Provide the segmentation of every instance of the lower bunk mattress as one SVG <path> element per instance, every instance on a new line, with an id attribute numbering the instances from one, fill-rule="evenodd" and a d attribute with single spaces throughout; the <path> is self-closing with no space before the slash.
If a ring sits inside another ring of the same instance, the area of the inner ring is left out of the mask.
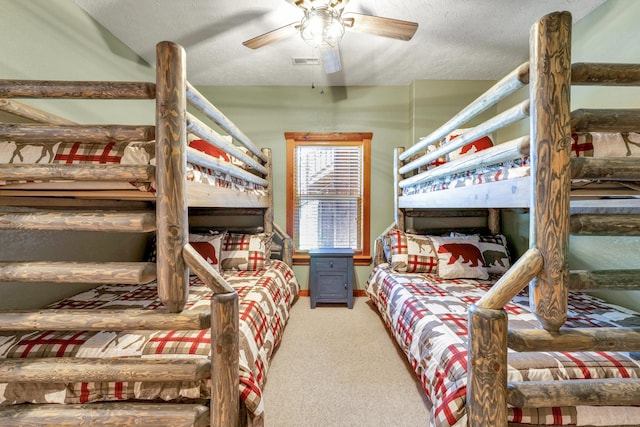
<path id="1" fill-rule="evenodd" d="M 239 294 L 240 368 L 240 396 L 250 414 L 259 418 L 263 412 L 262 392 L 272 353 L 279 343 L 290 314 L 290 309 L 299 292 L 299 286 L 293 273 L 287 264 L 274 260 L 268 267 L 254 271 L 227 271 L 222 275 Z M 106 331 L 52 331 L 0 332 L 0 358 L 82 357 L 92 358 L 181 356 L 188 357 L 210 355 L 211 348 L 210 329 L 190 331 L 171 330 L 114 332 Z M 27 403 L 82 403 L 102 401 L 141 400 L 196 400 L 210 398 L 210 378 L 205 382 L 120 382 L 98 383 L 91 382 L 60 384 L 0 383 L 0 405 Z M 153 310 L 163 306 L 157 297 L 156 282 L 145 285 L 103 285 L 53 304 L 47 308 L 104 309 L 132 308 Z M 189 298 L 185 310 L 206 310 L 210 305 L 211 291 L 197 276 L 191 276 Z"/>
<path id="2" fill-rule="evenodd" d="M 477 302 L 489 289 L 494 281 L 469 279 L 442 279 L 437 274 L 421 273 L 399 273 L 389 268 L 389 264 L 380 264 L 371 272 L 366 291 L 420 380 L 432 407 L 430 426 L 467 426 L 466 403 L 467 365 L 467 317 L 468 305 Z M 640 376 L 640 353 L 592 352 L 568 353 L 561 352 L 521 353 L 510 350 L 508 356 L 508 381 L 523 381 L 607 378 L 636 378 Z M 611 425 L 640 425 L 640 407 L 578 406 L 574 407 L 524 408 L 508 408 L 509 424 L 545 426 L 573 425 L 584 426 Z M 640 326 L 640 314 L 605 302 L 587 294 L 570 292 L 566 327 L 622 326 L 627 327 Z M 528 307 L 528 296 L 525 290 L 506 306 L 510 328 L 538 328 L 539 323 Z"/>

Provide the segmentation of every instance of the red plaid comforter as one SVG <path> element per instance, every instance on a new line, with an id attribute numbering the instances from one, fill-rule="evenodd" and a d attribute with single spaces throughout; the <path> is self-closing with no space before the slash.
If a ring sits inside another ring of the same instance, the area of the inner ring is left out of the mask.
<path id="1" fill-rule="evenodd" d="M 446 280 L 432 274 L 400 274 L 389 269 L 387 264 L 382 264 L 373 270 L 368 281 L 367 292 L 418 376 L 432 405 L 430 426 L 466 426 L 467 318 L 467 306 L 479 300 L 489 288 L 492 282 L 461 279 Z M 567 379 L 640 377 L 640 355 L 631 353 L 595 352 L 568 353 L 550 352 L 533 354 L 509 352 L 508 381 Z M 640 407 L 581 407 L 528 408 L 509 408 L 509 422 L 534 425 L 636 425 L 640 419 Z M 618 326 L 640 326 L 640 314 L 607 303 L 587 294 L 570 294 L 567 327 Z M 509 314 L 509 328 L 538 328 L 538 322 L 528 308 L 528 296 L 523 292 L 504 308 Z"/>
<path id="2" fill-rule="evenodd" d="M 240 394 L 249 411 L 257 417 L 263 413 L 262 389 L 272 353 L 279 343 L 290 314 L 290 309 L 299 291 L 299 286 L 291 269 L 282 261 L 273 261 L 269 267 L 257 271 L 225 272 L 224 277 L 238 291 L 240 302 Z M 198 331 L 127 331 L 123 332 L 95 331 L 51 331 L 0 333 L 0 358 L 81 357 L 158 357 L 162 355 L 183 355 L 184 357 L 210 355 L 210 329 Z M 0 384 L 0 406 L 25 402 L 40 403 L 82 403 L 100 401 L 138 399 L 160 399 L 164 400 L 209 398 L 210 393 L 210 379 L 205 382 L 107 383 L 33 384 Z M 104 285 L 53 304 L 49 308 L 131 308 L 154 309 L 160 307 L 155 282 L 144 286 L 128 285 Z M 212 292 L 196 276 L 190 278 L 190 293 L 186 310 L 208 309 Z"/>

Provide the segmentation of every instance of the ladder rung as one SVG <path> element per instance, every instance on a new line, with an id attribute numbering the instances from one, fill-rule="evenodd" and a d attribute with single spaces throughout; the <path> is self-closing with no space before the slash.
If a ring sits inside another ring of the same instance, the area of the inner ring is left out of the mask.
<path id="1" fill-rule="evenodd" d="M 618 157 L 604 158 L 593 158 L 582 157 L 571 159 L 571 178 L 574 179 L 622 181 L 629 180 L 635 181 L 640 179 L 640 163 L 637 158 Z"/>
<path id="2" fill-rule="evenodd" d="M 154 178 L 155 172 L 155 167 L 150 165 L 128 165 L 106 164 L 74 164 L 70 165 L 58 164 L 2 164 L 0 167 L 0 180 L 13 181 L 35 181 L 58 180 L 93 181 L 143 182 L 149 182 Z"/>
<path id="3" fill-rule="evenodd" d="M 640 351 L 640 328 L 622 327 L 611 328 L 607 327 L 596 327 L 592 328 L 562 328 L 556 332 L 551 332 L 544 329 L 509 329 L 508 334 L 508 347 L 517 351 L 634 351 Z"/>
<path id="4" fill-rule="evenodd" d="M 122 309 L 64 309 L 6 310 L 0 311 L 0 331 L 30 330 L 99 330 L 116 331 L 139 330 L 200 330 L 210 328 L 210 307 L 199 309 L 184 310 L 179 313 L 171 313 L 159 309 L 151 310 L 126 308 Z"/>
<path id="5" fill-rule="evenodd" d="M 4 359 L 0 363 L 0 382 L 40 383 L 99 382 L 137 381 L 141 382 L 146 381 L 160 382 L 165 381 L 197 381 L 207 378 L 210 374 L 211 363 L 208 357 L 190 358 L 112 358 L 108 359 L 92 358 L 53 357 L 49 358 Z"/>
<path id="6" fill-rule="evenodd" d="M 49 426 L 64 427 L 91 426 L 111 426 L 115 427 L 139 425 L 151 426 L 202 427 L 209 425 L 209 408 L 202 404 L 151 403 L 110 402 L 112 403 L 99 403 L 64 405 L 58 404 L 24 405 L 5 406 L 0 413 L 0 425 L 7 427 L 22 427 L 26 425 L 37 427 Z"/>
<path id="7" fill-rule="evenodd" d="M 580 214 L 570 216 L 570 233 L 577 235 L 593 235 L 626 236 L 640 236 L 640 215 L 630 215 L 626 214 L 614 215 Z"/>
<path id="8" fill-rule="evenodd" d="M 156 220 L 155 213 L 142 211 L 126 212 L 84 211 L 56 211 L 46 212 L 41 211 L 33 212 L 0 212 L 0 229 L 58 230 L 65 231 L 80 231 L 143 232 L 148 232 L 156 230 Z"/>
<path id="9" fill-rule="evenodd" d="M 613 406 L 630 405 L 636 405 L 640 399 L 640 379 L 632 379 L 614 378 L 616 379 L 590 379 L 551 381 L 537 381 L 515 382 L 507 383 L 507 403 L 515 407 L 532 407 L 536 408 L 547 407 L 593 405 L 609 405 Z"/>
<path id="10" fill-rule="evenodd" d="M 592 271 L 576 270 L 570 272 L 568 284 L 569 288 L 573 290 L 594 289 L 608 289 L 631 290 L 640 289 L 640 270 L 636 269 L 630 269 L 626 270 L 596 270 Z"/>
<path id="11" fill-rule="evenodd" d="M 83 283 L 118 284 L 146 284 L 156 279 L 156 264 L 148 262 L 112 262 L 92 263 L 70 262 L 54 262 L 34 261 L 32 262 L 0 262 L 0 281 L 29 282 Z"/>

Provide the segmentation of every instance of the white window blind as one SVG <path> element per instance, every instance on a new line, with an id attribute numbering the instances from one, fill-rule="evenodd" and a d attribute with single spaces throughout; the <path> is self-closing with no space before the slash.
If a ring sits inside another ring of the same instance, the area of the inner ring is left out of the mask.
<path id="1" fill-rule="evenodd" d="M 295 187 L 294 218 L 296 249 L 302 251 L 318 248 L 345 248 L 360 249 L 362 245 L 363 151 L 361 146 L 309 146 L 299 145 L 295 150 L 294 189 Z"/>

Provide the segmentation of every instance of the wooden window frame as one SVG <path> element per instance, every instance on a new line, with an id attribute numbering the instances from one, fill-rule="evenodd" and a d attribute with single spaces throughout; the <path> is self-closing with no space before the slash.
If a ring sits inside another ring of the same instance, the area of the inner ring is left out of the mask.
<path id="1" fill-rule="evenodd" d="M 294 226 L 294 196 L 295 192 L 294 183 L 294 154 L 296 146 L 305 145 L 327 146 L 356 145 L 363 147 L 363 194 L 362 245 L 362 250 L 355 253 L 354 258 L 354 265 L 370 265 L 372 261 L 370 246 L 370 213 L 371 149 L 371 140 L 373 134 L 369 132 L 331 133 L 285 132 L 286 150 L 286 221 L 287 233 L 295 239 Z M 298 253 L 293 247 L 293 265 L 308 265 L 310 261 L 309 255 L 305 252 Z"/>

